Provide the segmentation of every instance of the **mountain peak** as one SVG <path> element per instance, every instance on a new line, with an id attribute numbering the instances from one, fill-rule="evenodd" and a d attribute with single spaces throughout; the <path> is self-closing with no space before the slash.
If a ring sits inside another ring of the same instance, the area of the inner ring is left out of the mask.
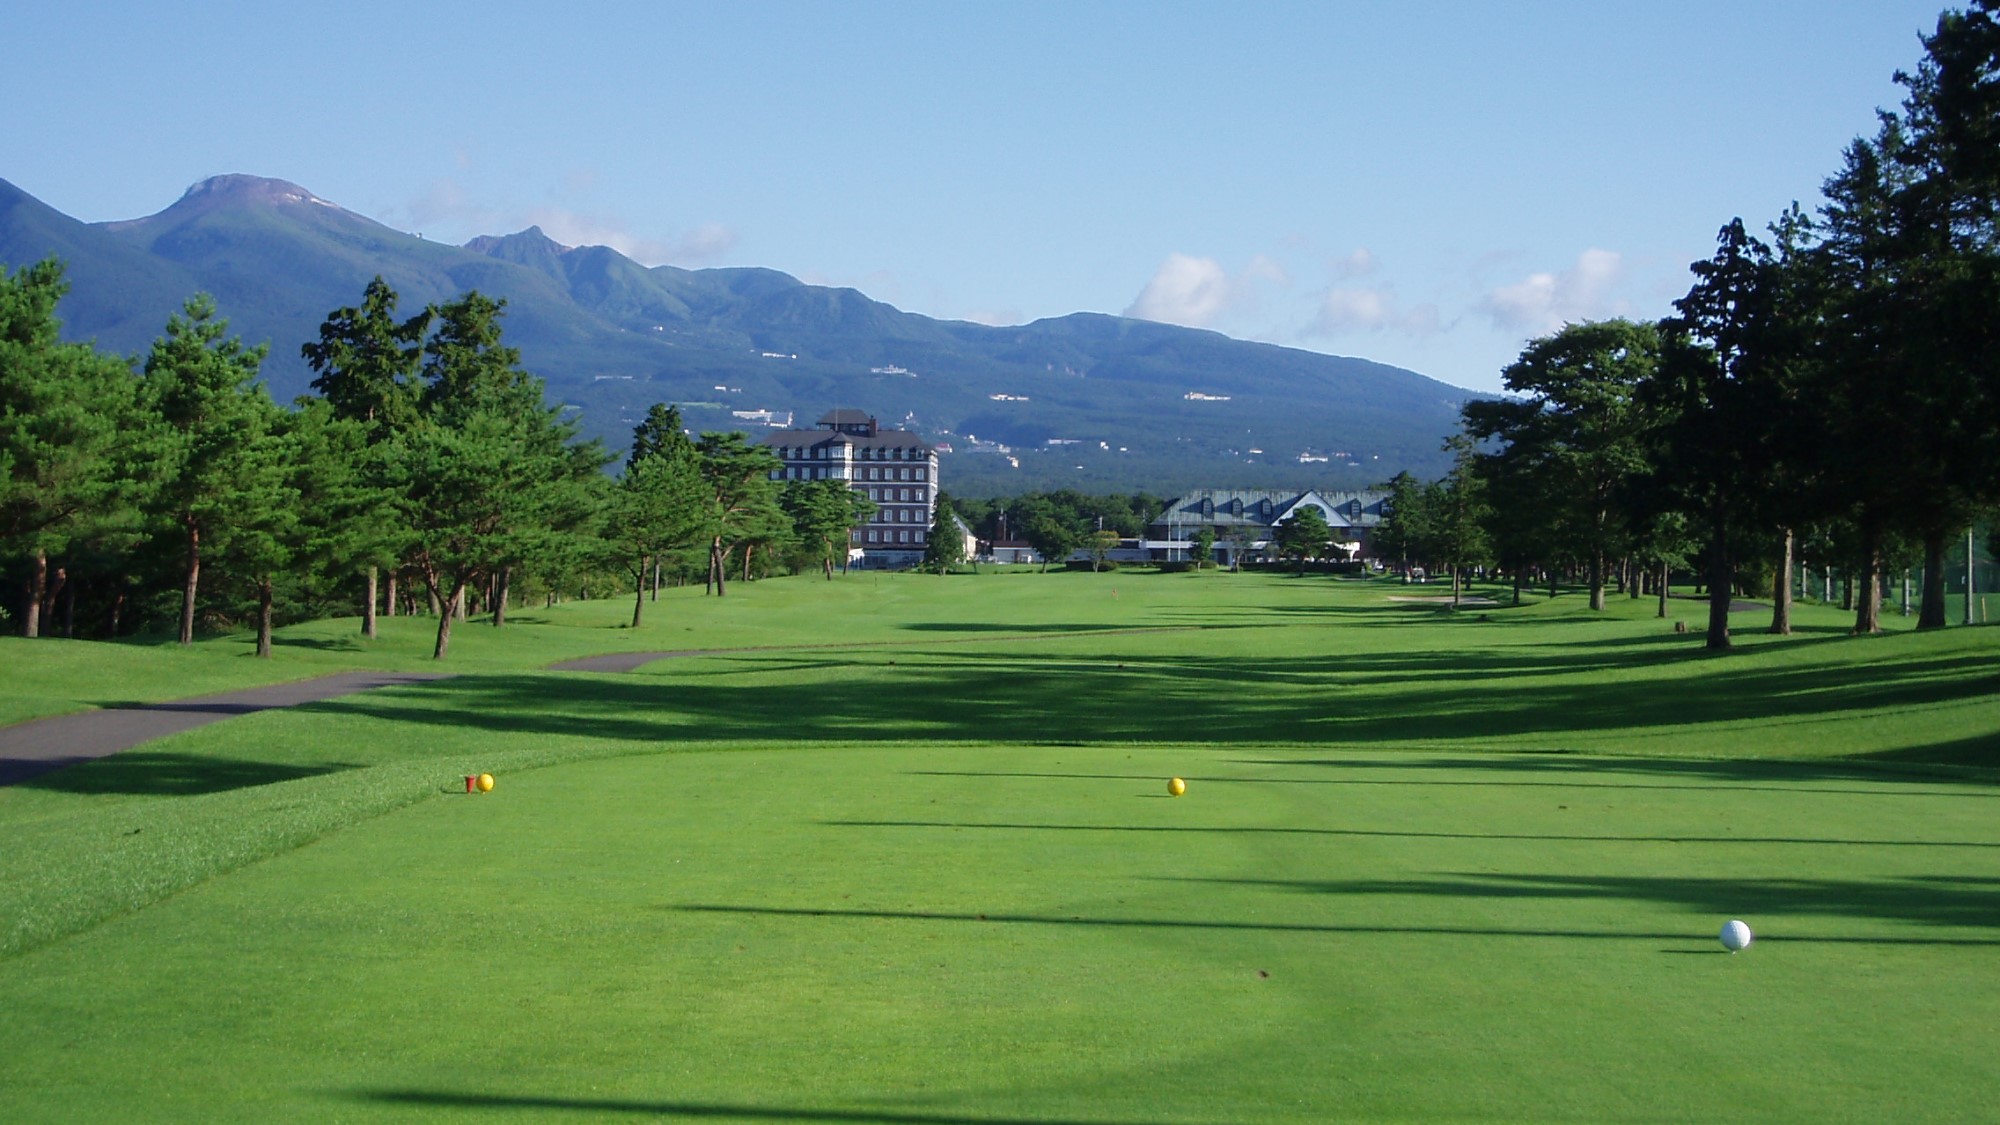
<path id="1" fill-rule="evenodd" d="M 161 212 L 144 218 L 117 221 L 101 224 L 105 229 L 114 231 L 155 229 L 194 220 L 214 212 L 246 207 L 287 207 L 302 204 L 317 205 L 332 214 L 349 215 L 344 209 L 289 181 L 241 174 L 228 174 L 208 178 L 191 185 L 176 202 Z"/>
<path id="2" fill-rule="evenodd" d="M 464 244 L 464 248 L 474 253 L 520 261 L 522 255 L 527 253 L 563 255 L 575 248 L 557 242 L 546 235 L 538 225 L 532 225 L 524 230 L 506 235 L 483 235 L 475 237 Z"/>
<path id="3" fill-rule="evenodd" d="M 227 174 L 207 178 L 189 187 L 181 198 L 180 203 L 213 201 L 258 202 L 275 204 L 308 203 L 331 207 L 335 205 L 314 195 L 305 188 L 285 180 L 241 174 Z"/>

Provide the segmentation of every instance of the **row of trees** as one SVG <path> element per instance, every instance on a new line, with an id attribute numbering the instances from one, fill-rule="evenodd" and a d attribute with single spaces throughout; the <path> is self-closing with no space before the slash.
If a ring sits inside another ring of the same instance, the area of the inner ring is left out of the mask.
<path id="1" fill-rule="evenodd" d="M 1875 136 L 1854 140 L 1813 213 L 1795 206 L 1758 238 L 1738 219 L 1722 228 L 1714 256 L 1691 267 L 1696 280 L 1671 317 L 1654 324 L 1619 320 L 1572 325 L 1530 344 L 1504 376 L 1516 398 L 1468 403 L 1451 476 L 1432 485 L 1395 481 L 1394 514 L 1377 550 L 1459 568 L 1491 562 L 1517 575 L 1576 567 L 1587 577 L 1593 608 L 1602 608 L 1611 565 L 1621 561 L 1664 589 L 1666 572 L 1696 562 L 1710 594 L 1708 645 L 1729 647 L 1728 601 L 1740 588 L 1775 595 L 1772 629 L 1790 632 L 1791 572 L 1802 554 L 1855 574 L 1855 631 L 1878 631 L 1884 572 L 1921 562 L 1920 628 L 1944 626 L 1943 560 L 1948 541 L 2000 503 L 2000 389 L 1993 380 L 2000 325 L 2000 35 L 1995 0 L 1978 0 L 1970 11 L 1944 13 L 1916 71 L 1896 75 L 1908 93 L 1899 112 L 1882 114 Z"/>
<path id="2" fill-rule="evenodd" d="M 1045 562 L 1061 562 L 1080 550 L 1089 550 L 1098 560 L 1122 538 L 1141 537 L 1148 522 L 1165 507 L 1165 499 L 1145 493 L 1091 496 L 1069 488 L 1049 492 L 1034 492 L 1011 498 L 957 501 L 959 513 L 979 538 L 991 541 L 1019 540 L 1029 543 Z"/>
<path id="3" fill-rule="evenodd" d="M 311 616 L 349 606 L 360 583 L 364 633 L 375 635 L 377 606 L 416 608 L 411 581 L 437 618 L 436 656 L 446 655 L 453 623 L 478 601 L 500 626 L 520 578 L 548 591 L 622 573 L 639 595 L 633 622 L 639 624 L 647 585 L 697 568 L 720 596 L 736 559 L 745 578 L 773 564 L 831 569 L 848 561 L 849 529 L 872 515 L 873 504 L 838 481 L 776 483 L 777 459 L 736 433 L 684 434 L 677 410 L 656 405 L 636 430 L 630 455 L 616 479 L 602 472 L 611 460 L 598 442 L 588 441 L 501 338 L 502 303 L 475 292 L 402 318 L 396 293 L 378 277 L 357 306 L 335 310 L 301 351 L 314 372 L 313 392 L 287 409 L 274 404 L 257 375 L 267 352 L 230 336 L 209 297 L 192 298 L 140 361 L 61 341 L 56 309 L 65 289 L 60 262 L 50 260 L 0 275 L 0 557 L 20 579 L 19 631 L 37 637 L 60 605 L 64 632 L 72 633 L 79 589 L 105 614 L 93 631 L 114 634 L 171 615 L 182 644 L 193 640 L 199 615 L 256 619 L 259 655 L 268 655 L 275 616 Z"/>

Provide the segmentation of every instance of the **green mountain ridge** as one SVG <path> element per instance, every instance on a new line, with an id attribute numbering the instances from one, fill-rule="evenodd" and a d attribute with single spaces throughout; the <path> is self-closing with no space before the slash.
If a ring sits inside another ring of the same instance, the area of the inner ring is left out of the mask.
<path id="1" fill-rule="evenodd" d="M 1002 328 L 910 314 L 850 288 L 818 287 L 771 269 L 647 267 L 605 246 L 564 247 L 536 228 L 452 246 L 391 229 L 283 180 L 228 174 L 195 184 L 173 205 L 144 219 L 82 224 L 0 179 L 0 262 L 14 268 L 54 253 L 68 264 L 71 293 L 60 309 L 69 336 L 131 355 L 142 352 L 189 294 L 209 291 L 246 341 L 272 344 L 264 374 L 280 401 L 304 392 L 311 375 L 298 352 L 330 310 L 353 303 L 377 273 L 399 292 L 406 312 L 474 288 L 507 300 L 507 335 L 555 398 L 578 407 L 585 429 L 619 446 L 651 402 L 677 402 L 695 428 L 757 428 L 732 412 L 772 411 L 807 426 L 826 408 L 855 407 L 954 447 L 944 463 L 948 489 L 974 495 L 1068 486 L 1100 491 L 1211 486 L 1356 487 L 1407 469 L 1432 476 L 1443 470 L 1439 445 L 1471 393 L 1386 364 L 1232 339 L 1219 333 L 1087 312 Z"/>

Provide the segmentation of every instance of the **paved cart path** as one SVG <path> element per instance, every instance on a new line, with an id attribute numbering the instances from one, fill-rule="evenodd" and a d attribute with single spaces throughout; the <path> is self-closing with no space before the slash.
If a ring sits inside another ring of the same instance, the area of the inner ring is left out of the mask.
<path id="1" fill-rule="evenodd" d="M 208 696 L 51 716 L 0 729 L 0 785 L 13 784 L 71 764 L 107 756 L 149 741 L 239 715 L 339 697 L 375 688 L 448 678 L 448 674 L 356 671 Z"/>
<path id="2" fill-rule="evenodd" d="M 450 673 L 407 673 L 356 671 L 208 696 L 51 716 L 0 729 L 0 786 L 14 784 L 69 765 L 104 757 L 166 736 L 242 714 L 334 698 L 381 687 L 450 678 Z M 628 673 L 645 664 L 664 659 L 759 651 L 834 648 L 860 648 L 969 643 L 997 640 L 1026 641 L 1074 634 L 1011 635 L 891 642 L 872 642 L 610 653 L 550 665 L 549 671 Z M 1197 627 L 1166 627 L 1083 630 L 1094 635 L 1185 631 Z"/>

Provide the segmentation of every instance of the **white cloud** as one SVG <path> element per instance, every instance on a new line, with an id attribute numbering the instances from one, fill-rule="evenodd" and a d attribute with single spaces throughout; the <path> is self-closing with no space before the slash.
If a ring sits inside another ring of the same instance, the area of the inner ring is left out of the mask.
<path id="1" fill-rule="evenodd" d="M 1392 298 L 1385 291 L 1377 289 L 1335 288 L 1327 293 L 1321 302 L 1316 328 L 1325 333 L 1353 330 L 1379 331 L 1390 322 Z"/>
<path id="2" fill-rule="evenodd" d="M 1025 323 L 1027 318 L 1018 308 L 1001 308 L 999 309 L 977 309 L 964 312 L 958 318 L 969 322 L 991 327 L 1013 326 Z"/>
<path id="3" fill-rule="evenodd" d="M 1291 285 L 1291 278 L 1282 263 L 1266 255 L 1259 254 L 1253 257 L 1242 273 L 1239 283 L 1236 288 L 1238 297 L 1247 297 L 1251 282 L 1265 282 L 1283 287 Z"/>
<path id="4" fill-rule="evenodd" d="M 667 239 L 638 236 L 617 216 L 583 212 L 553 205 L 506 208 L 478 204 L 456 179 L 446 178 L 430 182 L 419 196 L 385 216 L 386 220 L 418 232 L 435 225 L 447 229 L 446 237 L 467 237 L 480 234 L 507 234 L 538 225 L 548 237 L 566 246 L 605 245 L 647 266 L 663 264 L 697 265 L 711 262 L 733 249 L 739 236 L 730 226 L 712 222 L 700 224 Z M 572 176 L 572 186 L 588 179 Z"/>
<path id="5" fill-rule="evenodd" d="M 704 263 L 715 260 L 734 248 L 738 240 L 737 231 L 720 223 L 711 222 L 702 224 L 681 234 L 672 244 L 670 260 L 680 264 Z"/>
<path id="6" fill-rule="evenodd" d="M 665 240 L 634 235 L 616 216 L 584 214 L 557 207 L 538 207 L 525 214 L 527 224 L 540 226 L 551 239 L 568 246 L 606 246 L 646 266 L 665 264 L 692 265 L 710 262 L 727 253 L 737 242 L 736 232 L 721 223 L 705 223 Z"/>
<path id="7" fill-rule="evenodd" d="M 1621 254 L 1593 247 L 1581 253 L 1571 267 L 1559 273 L 1534 273 L 1516 282 L 1491 290 L 1478 306 L 1500 328 L 1539 334 L 1555 331 L 1566 323 L 1602 317 L 1620 311 L 1622 305 L 1614 300 L 1612 291 L 1625 275 Z"/>
<path id="8" fill-rule="evenodd" d="M 1314 318 L 1305 330 L 1306 335 L 1319 337 L 1392 331 L 1409 336 L 1430 336 L 1441 332 L 1444 327 L 1438 306 L 1430 302 L 1405 309 L 1391 287 L 1347 287 L 1335 286 L 1321 297 Z"/>
<path id="9" fill-rule="evenodd" d="M 1265 285 L 1290 286 L 1291 278 L 1281 263 L 1270 257 L 1258 254 L 1234 277 L 1217 260 L 1177 253 L 1170 253 L 1123 315 L 1135 318 L 1194 327 L 1209 327 L 1225 315 L 1244 312 L 1259 304 L 1260 288 Z"/>
<path id="10" fill-rule="evenodd" d="M 1202 328 L 1212 323 L 1229 302 L 1230 280 L 1226 270 L 1214 259 L 1193 257 L 1175 252 L 1170 254 L 1125 312 L 1128 317 Z"/>
<path id="11" fill-rule="evenodd" d="M 1333 261 L 1333 270 L 1336 276 L 1347 278 L 1369 276 L 1377 270 L 1379 263 L 1374 253 L 1368 247 L 1356 247 L 1353 251 Z"/>

